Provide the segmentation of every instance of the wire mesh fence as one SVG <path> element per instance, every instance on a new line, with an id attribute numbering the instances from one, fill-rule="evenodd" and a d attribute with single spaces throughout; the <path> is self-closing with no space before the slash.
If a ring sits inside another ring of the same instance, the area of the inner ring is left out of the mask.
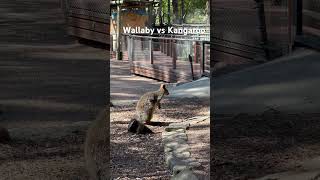
<path id="1" fill-rule="evenodd" d="M 68 13 L 71 14 L 81 15 L 90 17 L 94 17 L 106 19 L 110 19 L 110 3 L 104 0 L 64 0 L 66 1 L 67 9 Z"/>
<path id="2" fill-rule="evenodd" d="M 302 13 L 303 17 L 302 19 L 303 25 L 303 32 L 309 34 L 314 35 L 320 37 L 320 1 L 318 0 L 303 0 L 303 5 L 302 3 L 303 9 Z"/>
<path id="3" fill-rule="evenodd" d="M 291 7 L 287 0 L 215 0 L 211 2 L 211 28 L 212 57 L 213 59 L 212 68 L 214 72 L 213 74 L 217 74 L 229 72 L 272 59 L 288 53 L 291 49 L 292 31 L 293 31 L 290 16 Z"/>
<path id="4" fill-rule="evenodd" d="M 209 42 L 189 39 L 176 38 L 158 37 L 143 36 L 129 35 L 122 35 L 122 48 L 123 54 L 128 54 L 128 58 L 131 64 L 135 66 L 143 67 L 147 67 L 157 71 L 161 71 L 162 74 L 171 73 L 182 74 L 187 77 L 194 79 L 198 78 L 204 75 L 210 71 L 210 50 L 210 46 Z M 203 42 L 207 42 L 206 44 Z"/>

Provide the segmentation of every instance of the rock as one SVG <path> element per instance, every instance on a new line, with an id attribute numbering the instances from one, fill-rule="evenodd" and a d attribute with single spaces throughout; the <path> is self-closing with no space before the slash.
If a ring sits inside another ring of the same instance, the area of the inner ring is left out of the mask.
<path id="1" fill-rule="evenodd" d="M 165 128 L 165 131 L 170 132 L 175 131 L 181 129 L 184 131 L 187 130 L 188 127 L 185 125 L 179 124 L 181 125 L 172 125 L 170 124 L 169 126 Z"/>
<path id="2" fill-rule="evenodd" d="M 182 143 L 187 141 L 188 140 L 187 135 L 183 132 L 179 132 L 175 131 L 169 132 L 164 131 L 162 134 L 163 141 L 165 144 L 173 142 Z"/>
<path id="3" fill-rule="evenodd" d="M 128 131 L 134 133 L 136 133 L 138 127 L 140 123 L 138 123 L 140 122 L 134 119 L 132 119 L 129 123 L 128 127 Z"/>
<path id="4" fill-rule="evenodd" d="M 173 176 L 175 176 L 179 174 L 181 172 L 185 170 L 187 170 L 192 171 L 192 167 L 191 167 L 184 165 L 177 165 L 173 167 L 172 172 Z"/>
<path id="5" fill-rule="evenodd" d="M 198 180 L 198 179 L 191 170 L 187 169 L 185 169 L 183 170 L 176 175 L 171 178 L 171 180 Z"/>
<path id="6" fill-rule="evenodd" d="M 265 111 L 260 115 L 263 120 L 268 121 L 278 120 L 285 117 L 286 115 L 286 114 L 279 111 L 275 109 L 271 108 L 269 108 L 269 109 Z"/>
<path id="7" fill-rule="evenodd" d="M 150 130 L 147 126 L 135 119 L 132 119 L 129 123 L 128 127 L 128 131 L 133 133 L 142 134 L 148 134 L 153 133 L 151 129 Z"/>
<path id="8" fill-rule="evenodd" d="M 8 130 L 6 128 L 0 127 L 0 143 L 6 143 L 10 141 L 11 140 Z"/>
<path id="9" fill-rule="evenodd" d="M 180 123 L 171 123 L 168 127 L 167 126 L 165 130 L 167 131 L 171 131 L 181 129 L 185 130 L 184 131 L 189 129 L 190 125 L 190 123 L 184 122 Z"/>

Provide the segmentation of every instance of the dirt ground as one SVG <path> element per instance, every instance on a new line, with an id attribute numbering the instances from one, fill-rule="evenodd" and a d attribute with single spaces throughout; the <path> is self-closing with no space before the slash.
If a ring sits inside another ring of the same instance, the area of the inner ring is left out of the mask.
<path id="1" fill-rule="evenodd" d="M 269 110 L 263 113 L 255 115 L 239 114 L 234 116 L 228 115 L 215 115 L 214 125 L 211 134 L 211 152 L 213 155 L 211 158 L 211 179 L 237 179 L 241 180 L 262 177 L 266 175 L 296 169 L 300 167 L 300 161 L 319 156 L 320 141 L 320 127 L 319 114 L 288 114 L 274 110 Z"/>
<path id="2" fill-rule="evenodd" d="M 192 125 L 187 131 L 188 141 L 190 148 L 191 157 L 196 159 L 201 165 L 200 167 L 196 168 L 194 168 L 194 172 L 203 180 L 209 180 L 210 178 L 210 118 L 205 119 L 205 120 Z M 205 110 L 202 115 L 210 115 L 205 113 Z"/>

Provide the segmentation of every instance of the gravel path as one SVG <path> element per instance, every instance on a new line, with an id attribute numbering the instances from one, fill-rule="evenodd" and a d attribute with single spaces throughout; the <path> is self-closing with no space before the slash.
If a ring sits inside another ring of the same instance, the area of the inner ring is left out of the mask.
<path id="1" fill-rule="evenodd" d="M 125 107 L 121 107 L 111 108 L 111 128 L 110 132 L 111 136 L 111 158 L 112 178 L 117 179 L 133 179 L 137 178 L 152 179 L 169 179 L 170 175 L 166 168 L 164 163 L 164 159 L 163 148 L 161 140 L 161 134 L 156 132 L 161 132 L 161 128 L 157 127 L 151 129 L 157 133 L 149 135 L 135 135 L 127 132 L 128 122 L 132 116 L 133 118 L 135 106 L 127 106 Z"/>
<path id="2" fill-rule="evenodd" d="M 195 174 L 197 174 L 200 179 L 205 180 L 209 180 L 210 178 L 210 118 L 207 119 L 201 122 L 191 125 L 191 127 L 186 131 L 188 138 L 188 143 L 190 147 L 191 157 L 196 159 L 201 165 L 199 168 L 195 168 L 194 170 Z"/>
<path id="3" fill-rule="evenodd" d="M 27 139 L 14 139 L 14 142 L 9 144 L 0 144 L 0 169 L 1 179 L 20 179 L 31 180 L 50 179 L 54 180 L 63 179 L 73 179 L 84 180 L 88 179 L 87 173 L 84 167 L 83 149 L 82 144 L 86 133 L 83 131 L 78 133 L 74 133 L 57 139 L 53 139 L 47 138 L 40 141 L 31 141 Z"/>

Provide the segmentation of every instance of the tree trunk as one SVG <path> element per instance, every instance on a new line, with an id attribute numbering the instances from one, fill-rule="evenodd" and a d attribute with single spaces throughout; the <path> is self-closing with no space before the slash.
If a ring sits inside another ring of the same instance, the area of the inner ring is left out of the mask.
<path id="1" fill-rule="evenodd" d="M 181 0 L 181 13 L 180 24 L 183 24 L 184 22 L 185 6 L 184 7 L 184 2 L 185 4 L 184 0 Z"/>
<path id="2" fill-rule="evenodd" d="M 171 24 L 170 15 L 171 14 L 170 11 L 171 11 L 170 8 L 170 0 L 168 0 L 168 10 L 167 14 L 168 20 L 168 25 Z"/>
<path id="3" fill-rule="evenodd" d="M 159 16 L 159 23 L 162 27 L 163 24 L 163 20 L 162 11 L 162 0 L 159 0 L 159 8 L 158 6 L 159 10 L 158 8 Z"/>
<path id="4" fill-rule="evenodd" d="M 207 0 L 206 5 L 206 12 L 208 19 L 207 20 L 207 24 L 210 24 L 210 0 Z"/>
<path id="5" fill-rule="evenodd" d="M 178 4 L 178 0 L 172 0 L 172 4 L 174 16 L 173 22 L 176 24 L 178 23 L 179 19 L 179 11 Z"/>

